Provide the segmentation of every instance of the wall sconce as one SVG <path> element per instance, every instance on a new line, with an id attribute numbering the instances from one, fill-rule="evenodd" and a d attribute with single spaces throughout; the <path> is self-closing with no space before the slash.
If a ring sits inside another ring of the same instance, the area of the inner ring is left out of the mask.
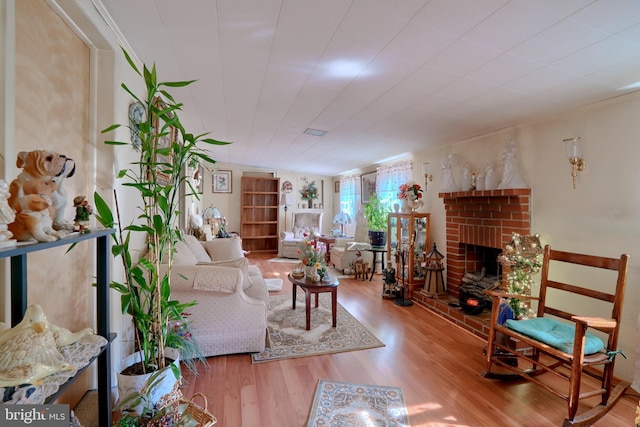
<path id="1" fill-rule="evenodd" d="M 424 176 L 425 182 L 425 186 L 424 190 L 426 193 L 427 189 L 428 182 L 432 181 L 432 175 L 429 173 L 430 163 L 426 162 L 422 164 L 422 173 Z"/>
<path id="2" fill-rule="evenodd" d="M 572 170 L 571 174 L 573 181 L 573 189 L 576 189 L 576 179 L 578 172 L 585 171 L 586 163 L 582 156 L 581 137 L 574 137 L 562 140 L 565 144 L 565 152 L 567 157 L 569 161 L 572 166 Z"/>

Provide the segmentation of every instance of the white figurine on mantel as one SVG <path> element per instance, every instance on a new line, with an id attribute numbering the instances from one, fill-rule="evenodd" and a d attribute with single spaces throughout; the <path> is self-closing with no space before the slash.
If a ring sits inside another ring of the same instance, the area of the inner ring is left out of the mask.
<path id="1" fill-rule="evenodd" d="M 468 191 L 471 189 L 472 185 L 472 176 L 471 167 L 469 162 L 465 162 L 464 165 L 463 169 L 463 173 L 461 185 L 461 191 Z"/>
<path id="2" fill-rule="evenodd" d="M 16 246 L 16 240 L 12 239 L 13 233 L 7 229 L 7 225 L 15 221 L 15 212 L 9 205 L 7 201 L 9 194 L 9 187 L 6 181 L 0 179 L 0 247 Z"/>
<path id="3" fill-rule="evenodd" d="M 516 144 L 515 140 L 510 140 L 507 144 L 507 148 L 503 154 L 503 161 L 504 167 L 502 180 L 498 186 L 498 189 L 508 189 L 527 188 L 527 186 L 519 174 L 516 152 Z"/>
<path id="4" fill-rule="evenodd" d="M 476 190 L 479 191 L 485 190 L 485 173 L 481 171 L 479 171 L 476 180 Z"/>
<path id="5" fill-rule="evenodd" d="M 442 162 L 442 185 L 441 192 L 445 193 L 452 192 L 457 192 L 458 188 L 454 178 L 452 169 L 453 163 L 453 154 L 448 154 Z"/>
<path id="6" fill-rule="evenodd" d="M 490 162 L 485 171 L 484 183 L 484 190 L 495 190 L 498 185 L 498 178 L 496 172 L 496 167 L 495 162 Z"/>

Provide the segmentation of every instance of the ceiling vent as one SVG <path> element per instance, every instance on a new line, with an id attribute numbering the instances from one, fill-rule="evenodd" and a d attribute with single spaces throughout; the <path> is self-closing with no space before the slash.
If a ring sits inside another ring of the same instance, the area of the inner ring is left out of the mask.
<path id="1" fill-rule="evenodd" d="M 322 130 L 318 129 L 308 128 L 304 131 L 304 133 L 309 135 L 321 137 L 327 133 L 327 131 Z"/>

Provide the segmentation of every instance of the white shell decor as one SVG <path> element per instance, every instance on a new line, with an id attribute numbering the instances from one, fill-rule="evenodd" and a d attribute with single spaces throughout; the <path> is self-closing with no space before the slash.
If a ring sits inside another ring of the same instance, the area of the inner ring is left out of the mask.
<path id="1" fill-rule="evenodd" d="M 0 325 L 0 387 L 8 387 L 28 383 L 38 384 L 44 378 L 54 373 L 75 371 L 76 367 L 66 359 L 61 349 L 83 338 L 92 338 L 92 331 L 88 328 L 76 333 L 49 323 L 41 306 L 36 304 L 28 307 L 21 322 L 12 328 L 7 328 L 5 324 Z"/>

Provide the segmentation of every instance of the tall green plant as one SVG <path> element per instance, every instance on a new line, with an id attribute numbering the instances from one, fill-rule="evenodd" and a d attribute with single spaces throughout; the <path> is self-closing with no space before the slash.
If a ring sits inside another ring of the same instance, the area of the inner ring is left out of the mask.
<path id="1" fill-rule="evenodd" d="M 389 204 L 379 199 L 376 193 L 370 195 L 364 209 L 364 215 L 368 222 L 369 231 L 387 231 L 387 215 L 390 211 Z"/>
<path id="2" fill-rule="evenodd" d="M 190 162 L 196 160 L 201 163 L 216 163 L 197 144 L 224 145 L 229 143 L 204 137 L 208 134 L 194 135 L 186 132 L 179 119 L 178 114 L 182 107 L 166 89 L 188 86 L 195 81 L 169 82 L 158 82 L 155 64 L 150 70 L 145 64 L 141 72 L 123 48 L 126 60 L 137 75 L 143 78 L 147 91 L 139 97 L 123 83 L 121 87 L 145 108 L 146 114 L 144 121 L 139 124 L 139 143 L 116 141 L 104 141 L 110 146 L 128 146 L 138 152 L 140 158 L 118 173 L 118 179 L 123 179 L 123 185 L 135 189 L 140 197 L 139 213 L 134 223 L 122 228 L 119 212 L 116 219 L 109 206 L 98 193 L 94 194 L 96 218 L 103 226 L 111 228 L 118 225 L 118 233 L 114 234 L 113 255 L 122 259 L 125 273 L 125 283 L 112 282 L 110 286 L 121 294 L 121 311 L 132 316 L 137 345 L 142 352 L 142 365 L 145 373 L 165 367 L 164 347 L 170 343 L 180 348 L 180 337 L 175 336 L 169 323 L 184 320 L 181 315 L 187 307 L 194 305 L 195 301 L 184 303 L 171 300 L 170 278 L 175 244 L 182 237 L 176 225 L 179 209 L 180 188 L 185 182 L 192 194 L 197 194 L 184 172 Z M 146 238 L 149 253 L 136 262 L 132 261 L 130 246 L 132 233 L 142 233 Z M 126 124 L 114 124 L 101 132 L 108 133 Z M 115 205 L 117 210 L 118 203 L 116 194 Z"/>

